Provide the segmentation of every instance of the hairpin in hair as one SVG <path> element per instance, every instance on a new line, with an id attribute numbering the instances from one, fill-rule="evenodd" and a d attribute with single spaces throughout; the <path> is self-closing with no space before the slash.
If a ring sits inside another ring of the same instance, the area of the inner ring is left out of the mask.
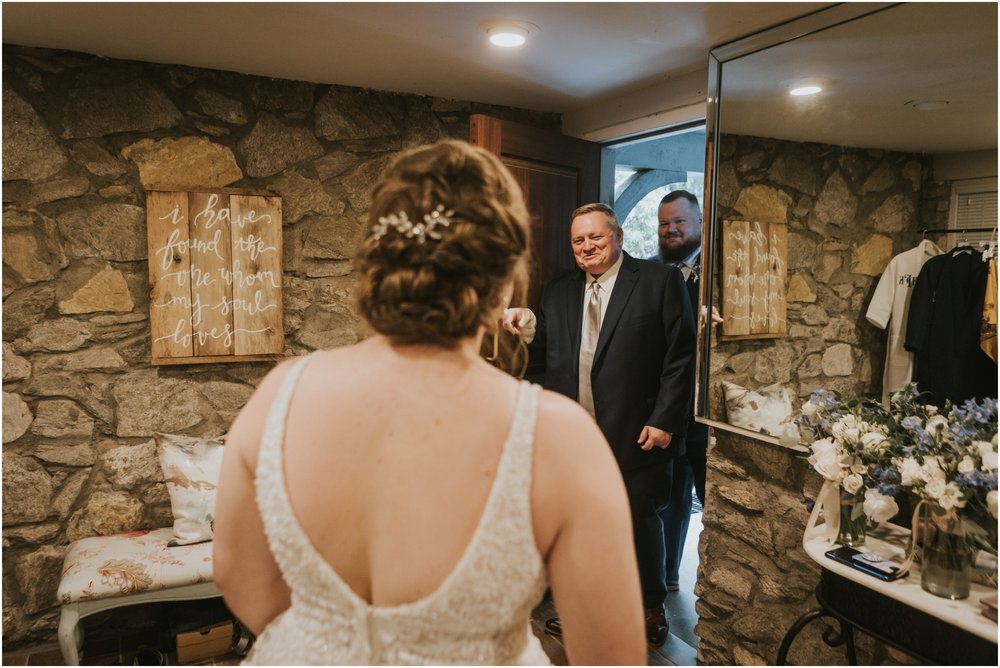
<path id="1" fill-rule="evenodd" d="M 427 238 L 438 240 L 442 238 L 439 228 L 448 227 L 453 221 L 454 210 L 445 210 L 444 205 L 438 205 L 435 210 L 423 216 L 422 222 L 412 223 L 404 210 L 396 214 L 380 217 L 377 224 L 372 228 L 373 236 L 376 241 L 382 238 L 387 232 L 390 226 L 408 238 L 415 239 L 421 244 L 426 242 Z"/>

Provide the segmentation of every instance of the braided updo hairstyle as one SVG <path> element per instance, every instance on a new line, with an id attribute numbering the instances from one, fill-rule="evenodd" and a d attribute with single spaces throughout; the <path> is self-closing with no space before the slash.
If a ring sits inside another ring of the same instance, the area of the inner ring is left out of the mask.
<path id="1" fill-rule="evenodd" d="M 495 155 L 462 141 L 446 140 L 402 152 L 391 162 L 373 191 L 368 230 L 360 248 L 356 266 L 359 270 L 358 299 L 360 313 L 376 331 L 401 343 L 426 343 L 453 348 L 461 339 L 475 335 L 481 326 L 494 327 L 504 287 L 513 280 L 516 298 L 524 290 L 529 239 L 529 218 L 519 186 Z M 451 214 L 451 225 L 439 229 L 440 239 L 426 238 L 424 244 L 390 226 L 381 236 L 373 232 L 381 217 L 405 215 L 415 223 L 441 206 Z"/>

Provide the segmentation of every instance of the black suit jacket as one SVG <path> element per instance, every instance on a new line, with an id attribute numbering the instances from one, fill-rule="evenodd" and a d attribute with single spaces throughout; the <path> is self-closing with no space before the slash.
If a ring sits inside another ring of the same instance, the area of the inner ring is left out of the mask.
<path id="1" fill-rule="evenodd" d="M 930 393 L 929 402 L 941 407 L 946 399 L 957 405 L 970 398 L 997 397 L 997 364 L 980 347 L 983 305 L 989 267 L 977 250 L 959 247 L 945 254 L 930 258 L 921 269 L 912 290 L 906 331 L 905 348 L 916 354 L 914 379 L 920 391 Z"/>
<path id="2" fill-rule="evenodd" d="M 623 472 L 658 464 L 683 454 L 683 435 L 688 424 L 694 375 L 695 329 L 688 293 L 681 272 L 673 267 L 634 258 L 625 253 L 601 327 L 592 369 L 592 385 L 597 423 L 608 440 Z M 543 386 L 578 400 L 578 379 L 585 273 L 577 269 L 549 283 L 543 291 L 536 336 L 530 347 L 533 359 L 544 360 Z M 644 452 L 636 442 L 645 424 L 673 433 L 674 441 L 667 449 L 655 448 Z"/>
<path id="3" fill-rule="evenodd" d="M 691 396 L 691 415 L 686 432 L 686 439 L 687 443 L 696 442 L 708 442 L 708 426 L 696 421 L 694 413 L 695 390 L 694 383 L 692 383 Z M 691 306 L 693 319 L 697 322 L 698 318 L 698 312 L 700 284 L 699 273 L 691 272 L 685 282 Z M 648 259 L 657 263 L 664 263 L 661 257 L 657 255 Z"/>

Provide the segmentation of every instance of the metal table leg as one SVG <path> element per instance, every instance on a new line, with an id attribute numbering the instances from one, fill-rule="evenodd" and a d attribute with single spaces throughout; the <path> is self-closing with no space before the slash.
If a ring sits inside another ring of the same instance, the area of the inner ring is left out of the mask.
<path id="1" fill-rule="evenodd" d="M 786 634 L 782 641 L 777 654 L 776 665 L 787 665 L 787 655 L 792 643 L 799 633 L 810 623 L 817 619 L 824 617 L 831 617 L 837 621 L 839 628 L 839 633 L 831 628 L 827 629 L 822 636 L 824 642 L 831 647 L 845 646 L 849 665 L 858 665 L 854 643 L 853 628 L 850 623 L 825 608 L 820 608 L 810 611 L 801 616 L 792 626 Z"/>

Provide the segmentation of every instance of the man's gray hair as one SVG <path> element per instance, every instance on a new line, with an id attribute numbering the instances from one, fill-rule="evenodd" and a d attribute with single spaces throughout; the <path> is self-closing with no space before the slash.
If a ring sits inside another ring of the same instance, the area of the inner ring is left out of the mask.
<path id="1" fill-rule="evenodd" d="M 579 207 L 572 212 L 571 221 L 582 215 L 598 212 L 605 214 L 611 227 L 615 231 L 621 229 L 616 213 L 611 207 L 603 203 L 590 203 Z"/>

